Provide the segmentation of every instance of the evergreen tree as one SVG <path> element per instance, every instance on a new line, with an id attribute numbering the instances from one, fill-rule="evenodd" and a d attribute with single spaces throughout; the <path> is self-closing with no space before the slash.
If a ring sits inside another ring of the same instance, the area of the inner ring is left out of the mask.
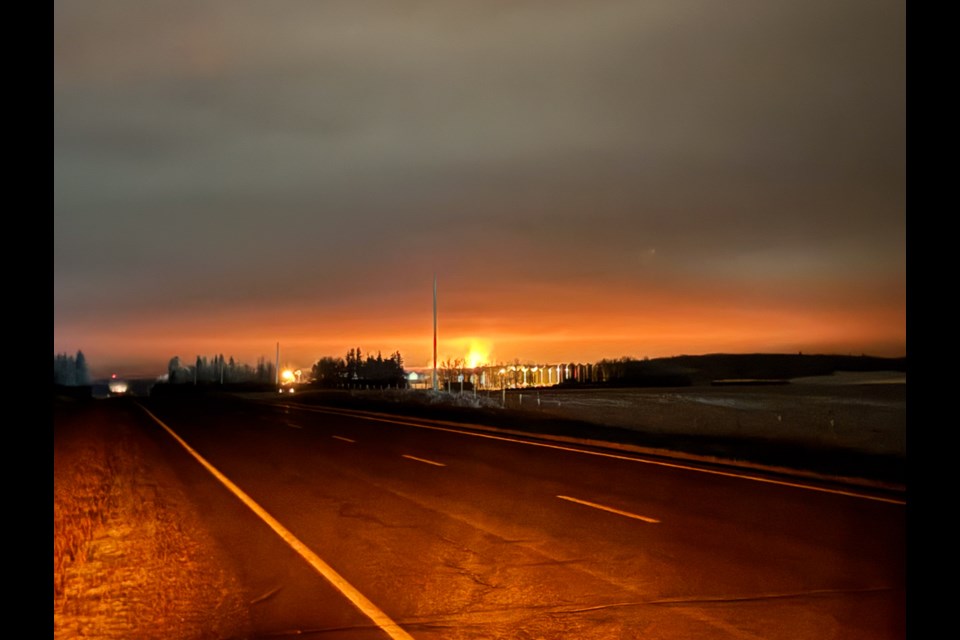
<path id="1" fill-rule="evenodd" d="M 168 362 L 168 383 L 177 383 L 181 381 L 179 379 L 181 366 L 179 356 L 175 356 Z"/>
<path id="2" fill-rule="evenodd" d="M 75 384 L 80 385 L 89 385 L 91 382 L 86 359 L 82 351 L 78 350 L 75 359 Z"/>
<path id="3" fill-rule="evenodd" d="M 67 386 L 72 386 L 76 384 L 76 365 L 74 357 L 68 355 L 64 353 L 55 355 L 54 362 L 54 383 Z"/>
<path id="4" fill-rule="evenodd" d="M 82 351 L 77 350 L 76 356 L 71 356 L 65 353 L 55 354 L 53 363 L 54 367 L 53 378 L 54 384 L 69 386 L 85 386 L 91 384 L 90 376 L 86 359 Z"/>

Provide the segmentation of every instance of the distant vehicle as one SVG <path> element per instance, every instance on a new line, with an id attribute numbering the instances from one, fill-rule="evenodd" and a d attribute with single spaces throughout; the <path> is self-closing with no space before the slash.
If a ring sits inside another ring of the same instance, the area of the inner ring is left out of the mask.
<path id="1" fill-rule="evenodd" d="M 125 395 L 128 390 L 128 385 L 126 381 L 120 380 L 114 377 L 108 382 L 109 395 L 112 396 Z"/>
<path id="2" fill-rule="evenodd" d="M 295 385 L 292 383 L 285 383 L 280 386 L 278 390 L 280 394 L 286 393 L 291 394 L 295 393 Z"/>

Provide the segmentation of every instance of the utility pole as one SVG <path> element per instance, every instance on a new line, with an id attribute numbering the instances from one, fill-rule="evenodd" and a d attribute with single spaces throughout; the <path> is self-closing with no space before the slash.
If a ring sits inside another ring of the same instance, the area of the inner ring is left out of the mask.
<path id="1" fill-rule="evenodd" d="M 434 391 L 438 391 L 437 358 L 437 277 L 435 273 L 434 277 L 433 290 L 433 364 L 432 387 Z"/>
<path id="2" fill-rule="evenodd" d="M 279 342 L 277 342 L 276 347 L 276 355 L 275 378 L 275 385 L 279 385 L 279 352 L 280 354 Z"/>

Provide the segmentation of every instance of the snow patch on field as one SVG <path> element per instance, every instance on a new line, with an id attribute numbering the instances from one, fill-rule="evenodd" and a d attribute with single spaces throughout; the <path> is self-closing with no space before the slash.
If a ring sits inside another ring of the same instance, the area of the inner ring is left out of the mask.
<path id="1" fill-rule="evenodd" d="M 516 395 L 507 395 L 507 407 L 585 421 L 603 425 L 655 433 L 730 436 L 857 449 L 868 452 L 901 455 L 906 453 L 906 413 L 905 386 L 890 384 L 867 385 L 859 382 L 840 385 L 782 385 L 766 387 L 701 387 L 657 389 L 540 390 L 540 403 L 527 402 L 527 392 L 521 406 Z M 866 379 L 859 374 L 846 379 Z"/>
<path id="2" fill-rule="evenodd" d="M 795 378 L 791 380 L 791 384 L 810 385 L 808 384 L 825 385 L 896 384 L 906 384 L 906 373 L 894 371 L 866 372 L 848 372 L 838 371 L 831 375 Z"/>
<path id="3" fill-rule="evenodd" d="M 685 396 L 677 396 L 676 400 L 679 402 L 689 402 L 745 410 L 758 410 L 769 409 L 769 402 L 762 399 L 754 399 L 743 397 L 738 398 L 728 397 Z"/>

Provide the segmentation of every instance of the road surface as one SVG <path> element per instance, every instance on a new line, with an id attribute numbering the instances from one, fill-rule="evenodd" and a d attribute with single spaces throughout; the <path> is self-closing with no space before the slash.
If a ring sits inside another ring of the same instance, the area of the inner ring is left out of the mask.
<path id="1" fill-rule="evenodd" d="M 142 399 L 143 429 L 162 446 L 164 459 L 188 486 L 216 539 L 229 551 L 252 602 L 251 616 L 259 638 L 315 633 L 324 638 L 486 638 L 869 639 L 906 637 L 905 502 L 899 497 L 778 478 L 759 478 L 731 469 L 698 469 L 690 464 L 441 425 L 414 419 L 369 419 L 338 410 L 214 397 L 198 399 Z"/>

